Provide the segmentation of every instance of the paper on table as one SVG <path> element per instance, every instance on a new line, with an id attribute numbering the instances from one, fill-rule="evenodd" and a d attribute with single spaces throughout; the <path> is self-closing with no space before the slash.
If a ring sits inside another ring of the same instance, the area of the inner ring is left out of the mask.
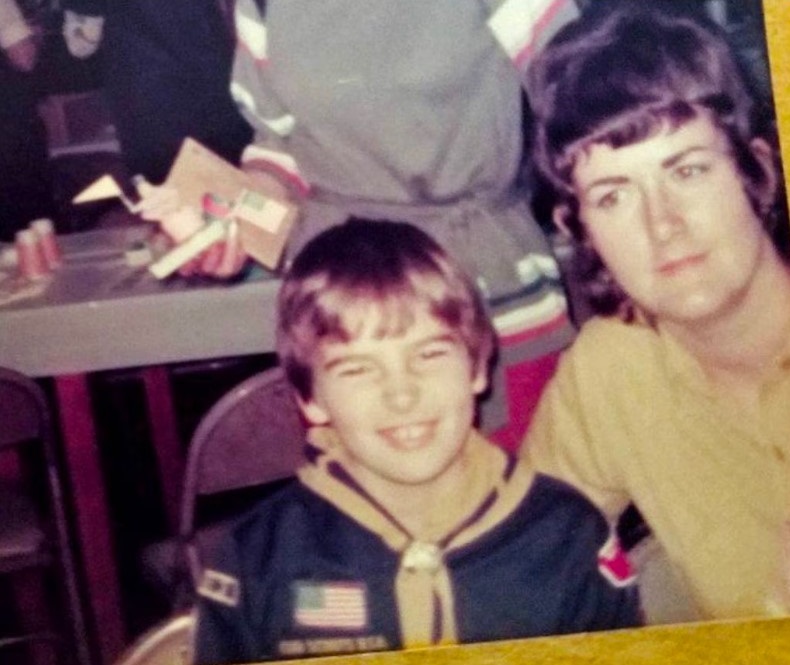
<path id="1" fill-rule="evenodd" d="M 126 196 L 114 178 L 109 175 L 104 175 L 95 181 L 72 199 L 72 203 L 79 204 L 112 198 L 119 198 L 127 209 L 131 212 L 137 212 L 137 207 Z"/>
<path id="2" fill-rule="evenodd" d="M 204 194 L 209 193 L 237 203 L 230 215 L 239 222 L 239 232 L 242 246 L 247 254 L 267 268 L 275 270 L 278 266 L 298 212 L 297 206 L 272 191 L 267 191 L 264 185 L 220 157 L 193 139 L 187 138 L 183 143 L 165 182 L 179 192 L 181 202 L 201 210 Z"/>
<path id="3" fill-rule="evenodd" d="M 155 262 L 149 266 L 149 270 L 157 279 L 162 279 L 172 274 L 182 266 L 218 241 L 224 238 L 227 233 L 227 223 L 221 220 L 212 222 L 189 238 L 161 257 Z"/>

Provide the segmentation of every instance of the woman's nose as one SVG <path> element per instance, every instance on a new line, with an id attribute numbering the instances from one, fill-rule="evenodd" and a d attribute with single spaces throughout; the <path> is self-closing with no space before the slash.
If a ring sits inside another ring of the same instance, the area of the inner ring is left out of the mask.
<path id="1" fill-rule="evenodd" d="M 658 242 L 666 242 L 685 226 L 685 222 L 681 207 L 677 206 L 672 196 L 664 187 L 655 186 L 646 189 L 643 195 L 643 207 L 644 222 L 651 237 Z"/>

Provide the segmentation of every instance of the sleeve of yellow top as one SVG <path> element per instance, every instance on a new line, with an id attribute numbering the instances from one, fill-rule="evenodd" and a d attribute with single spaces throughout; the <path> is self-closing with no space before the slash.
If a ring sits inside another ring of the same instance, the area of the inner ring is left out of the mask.
<path id="1" fill-rule="evenodd" d="M 613 445 L 615 441 L 622 440 L 623 436 L 609 438 L 591 428 L 591 421 L 600 422 L 600 415 L 591 419 L 589 410 L 605 404 L 605 400 L 590 399 L 593 390 L 600 396 L 600 377 L 594 377 L 590 367 L 577 361 L 577 352 L 583 349 L 572 348 L 563 358 L 556 374 L 544 393 L 522 450 L 537 471 L 556 477 L 574 486 L 589 498 L 609 519 L 614 520 L 627 506 L 629 499 L 618 470 L 618 452 Z"/>

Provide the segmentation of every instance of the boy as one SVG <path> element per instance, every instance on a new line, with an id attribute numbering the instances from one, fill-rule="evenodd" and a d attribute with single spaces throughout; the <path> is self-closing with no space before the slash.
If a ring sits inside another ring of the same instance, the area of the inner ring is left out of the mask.
<path id="1" fill-rule="evenodd" d="M 255 135 L 241 155 L 242 168 L 254 178 L 270 178 L 299 204 L 300 216 L 287 246 L 286 264 L 304 243 L 322 230 L 353 217 L 396 218 L 424 229 L 462 264 L 482 290 L 498 333 L 498 361 L 492 372 L 490 393 L 479 404 L 481 426 L 496 442 L 515 451 L 533 414 L 537 396 L 554 370 L 560 353 L 575 337 L 557 264 L 543 230 L 525 202 L 520 179 L 523 141 L 523 73 L 533 54 L 565 23 L 578 15 L 575 0 L 323 0 L 240 0 L 235 3 L 236 46 L 230 91 Z M 225 242 L 189 267 L 226 277 L 224 266 L 240 267 L 238 242 Z"/>
<path id="2" fill-rule="evenodd" d="M 537 475 L 486 441 L 473 428 L 475 397 L 485 389 L 495 336 L 475 287 L 440 247 L 423 232 L 408 224 L 357 220 L 327 230 L 305 246 L 288 272 L 279 295 L 278 353 L 311 429 L 308 464 L 298 472 L 298 481 L 258 507 L 235 528 L 209 574 L 230 576 L 240 588 L 236 603 L 200 598 L 196 661 L 209 664 L 510 638 L 630 626 L 639 623 L 635 588 L 609 581 L 596 559 L 609 537 L 606 523 L 588 502 L 564 484 Z"/>
<path id="3" fill-rule="evenodd" d="M 726 42 L 714 31 L 685 16 L 645 10 L 634 5 L 577 22 L 557 37 L 534 65 L 530 78 L 537 119 L 537 161 L 559 196 L 554 217 L 559 226 L 601 257 L 610 285 L 623 289 L 613 308 L 620 315 L 589 320 L 543 397 L 526 449 L 539 469 L 573 483 L 614 519 L 634 501 L 689 588 L 703 617 L 716 618 L 769 615 L 790 610 L 782 583 L 782 552 L 788 533 L 790 437 L 790 274 L 769 232 L 780 204 L 773 147 L 756 129 L 754 105 Z"/>

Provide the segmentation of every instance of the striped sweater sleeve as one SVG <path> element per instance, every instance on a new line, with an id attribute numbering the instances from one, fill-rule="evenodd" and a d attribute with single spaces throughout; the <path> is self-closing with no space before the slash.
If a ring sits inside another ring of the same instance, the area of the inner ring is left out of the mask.
<path id="1" fill-rule="evenodd" d="M 490 11 L 488 25 L 493 34 L 523 78 L 534 57 L 564 25 L 578 18 L 579 11 L 574 0 L 484 0 Z"/>
<path id="2" fill-rule="evenodd" d="M 284 148 L 284 142 L 292 132 L 295 120 L 273 95 L 267 93 L 272 89 L 270 84 L 267 25 L 261 9 L 262 4 L 253 0 L 239 0 L 236 4 L 234 20 L 237 40 L 231 82 L 231 94 L 245 119 L 253 128 L 255 133 L 253 142 L 243 152 L 241 160 L 243 165 L 259 168 L 273 173 L 305 195 L 309 190 L 309 185 L 302 175 L 295 159 Z"/>

